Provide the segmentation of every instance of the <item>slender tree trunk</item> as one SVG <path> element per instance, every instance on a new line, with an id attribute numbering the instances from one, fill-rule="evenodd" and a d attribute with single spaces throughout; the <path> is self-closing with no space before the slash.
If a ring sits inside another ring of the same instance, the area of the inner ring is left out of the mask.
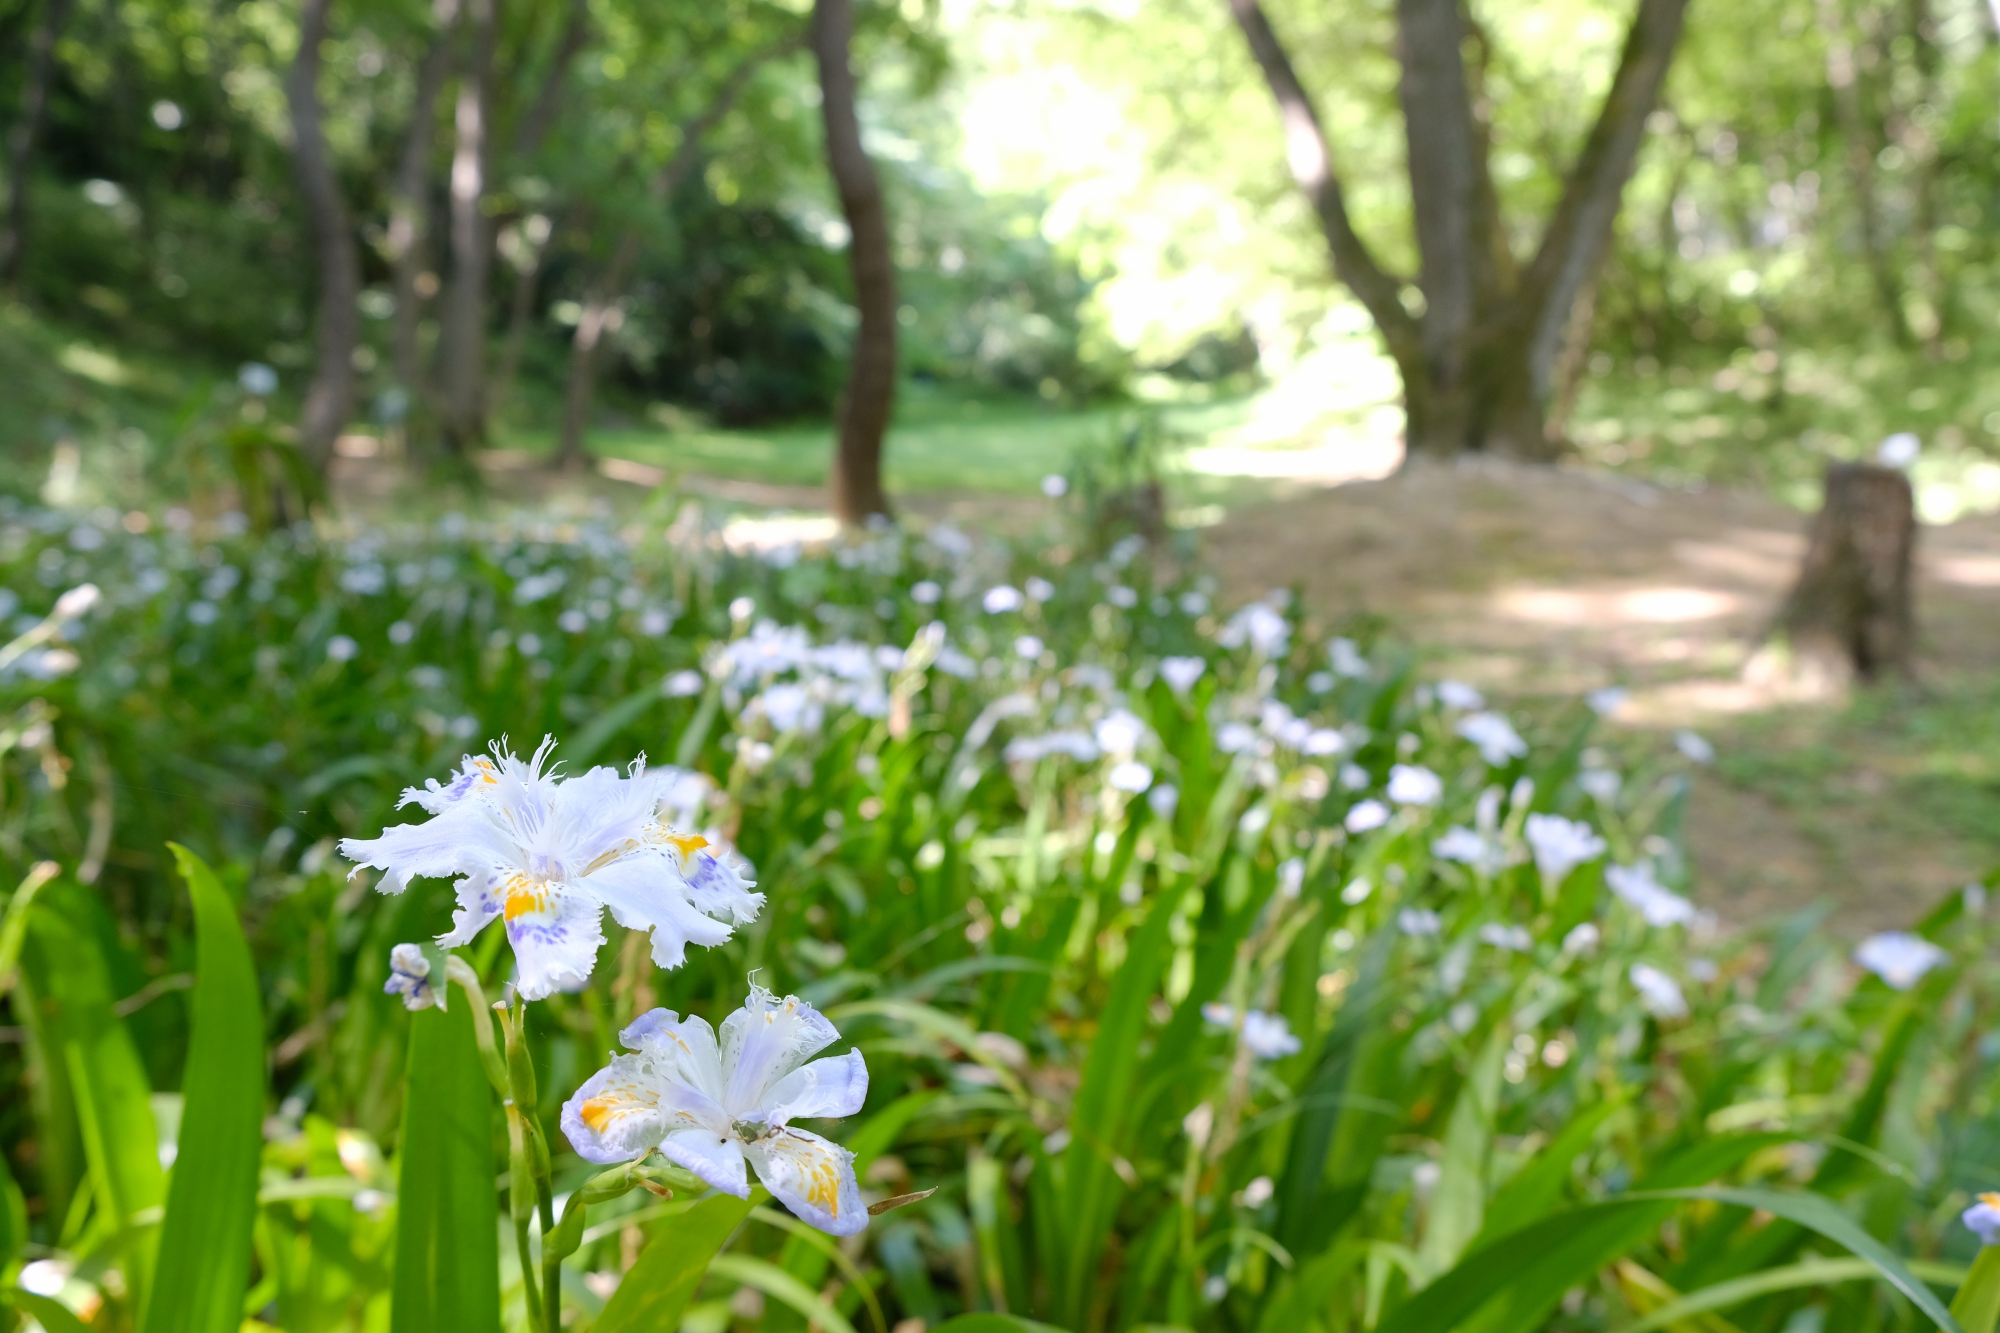
<path id="1" fill-rule="evenodd" d="M 862 143 L 856 111 L 856 85 L 849 58 L 852 24 L 851 0 L 815 0 L 812 21 L 812 40 L 819 70 L 827 161 L 850 230 L 849 261 L 859 319 L 847 384 L 838 408 L 838 435 L 830 482 L 830 504 L 841 522 L 858 524 L 890 512 L 881 479 L 881 449 L 893 406 L 897 368 L 896 330 L 897 296 L 886 209 L 878 177 Z"/>
<path id="2" fill-rule="evenodd" d="M 598 363 L 604 337 L 622 325 L 624 300 L 641 252 L 643 238 L 637 228 L 628 228 L 620 237 L 609 264 L 588 290 L 572 342 L 566 386 L 563 424 L 554 464 L 559 469 L 574 469 L 583 466 Z M 795 49 L 797 39 L 787 39 L 747 55 L 725 79 L 707 107 L 680 127 L 679 142 L 673 155 L 648 183 L 648 192 L 655 205 L 666 206 L 692 172 L 707 134 L 726 114 L 761 64 Z"/>
<path id="3" fill-rule="evenodd" d="M 40 18 L 31 37 L 19 112 L 6 138 L 8 205 L 4 228 L 0 228 L 0 285 L 10 288 L 18 283 L 29 235 L 34 154 L 55 69 L 54 48 L 70 13 L 71 0 L 45 0 Z"/>
<path id="4" fill-rule="evenodd" d="M 317 340 L 315 373 L 307 391 L 300 427 L 301 451 L 310 465 L 322 475 L 331 456 L 333 442 L 352 414 L 356 385 L 353 358 L 360 334 L 358 299 L 360 276 L 358 248 L 325 135 L 317 85 L 331 0 L 304 0 L 299 27 L 299 47 L 286 84 L 293 129 L 295 163 L 318 267 Z"/>
<path id="5" fill-rule="evenodd" d="M 580 201 L 548 218 L 549 230 L 539 243 L 531 242 L 525 266 L 517 269 L 510 293 L 509 314 L 497 370 L 494 374 L 490 402 L 495 413 L 503 410 L 511 395 L 520 367 L 539 289 L 539 279 L 558 243 L 579 226 L 588 231 L 591 210 L 587 201 Z"/>
<path id="6" fill-rule="evenodd" d="M 496 0 L 467 0 L 470 25 L 469 59 L 461 74 L 455 109 L 455 142 L 449 187 L 452 268 L 442 318 L 442 435 L 448 452 L 465 459 L 485 442 L 486 430 L 484 370 L 485 364 L 486 300 L 491 251 L 490 230 L 484 211 L 491 132 L 492 80 L 496 40 Z"/>
<path id="7" fill-rule="evenodd" d="M 628 286 L 640 252 L 641 238 L 638 229 L 628 229 L 620 238 L 612 258 L 584 301 L 571 346 L 562 430 L 554 466 L 568 471 L 583 467 L 586 457 L 584 442 L 591 413 L 599 351 L 606 335 L 616 332 L 623 322 L 623 293 Z"/>
<path id="8" fill-rule="evenodd" d="M 543 267 L 572 216 L 588 213 L 587 203 L 581 203 L 547 218 L 548 230 L 539 242 L 529 241 L 524 263 L 516 267 L 509 302 L 509 314 L 498 368 L 492 380 L 489 408 L 496 413 L 504 409 L 517 376 Z M 535 101 L 517 127 L 511 152 L 516 161 L 527 162 L 535 158 L 558 120 L 569 71 L 590 36 L 588 0 L 572 0 L 565 26 Z"/>
<path id="9" fill-rule="evenodd" d="M 1860 103 L 1858 62 L 1839 0 L 1819 0 L 1818 11 L 1827 44 L 1827 77 L 1841 138 L 1849 182 L 1854 194 L 1864 257 L 1876 294 L 1899 345 L 1915 346 L 1916 337 L 1909 323 L 1889 241 L 1884 233 L 1875 172 L 1875 152 Z"/>
<path id="10" fill-rule="evenodd" d="M 392 359 L 395 376 L 414 406 L 430 398 L 418 342 L 423 299 L 417 288 L 429 251 L 425 229 L 427 191 L 437 105 L 450 72 L 453 39 L 458 13 L 458 0 L 437 0 L 432 9 L 437 33 L 418 67 L 409 124 L 392 186 L 387 237 L 392 260 L 392 279 L 395 304 Z"/>

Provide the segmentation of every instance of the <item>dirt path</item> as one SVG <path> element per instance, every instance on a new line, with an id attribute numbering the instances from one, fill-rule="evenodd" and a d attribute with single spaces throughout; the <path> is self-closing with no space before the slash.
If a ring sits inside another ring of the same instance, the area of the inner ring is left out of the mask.
<path id="1" fill-rule="evenodd" d="M 1983 802 L 2000 812 L 2000 758 L 1952 720 L 1987 698 L 2000 660 L 2000 519 L 1982 518 L 1924 530 L 1920 540 L 1920 687 L 1856 702 L 1797 703 L 1745 685 L 1740 677 L 1751 643 L 1789 584 L 1803 549 L 1803 516 L 1756 495 L 1660 491 L 1600 475 L 1484 462 L 1456 465 L 1417 462 L 1389 480 L 1348 485 L 1235 512 L 1205 533 L 1205 549 L 1235 599 L 1300 582 L 1311 607 L 1330 619 L 1368 612 L 1388 617 L 1398 634 L 1434 650 L 1443 668 L 1509 699 L 1565 695 L 1612 683 L 1632 689 L 1614 728 L 1696 727 L 1718 744 L 1724 758 L 1697 780 L 1687 826 L 1701 895 L 1728 918 L 1742 922 L 1825 898 L 1846 930 L 1905 923 L 1939 896 L 2000 861 L 2000 819 L 1981 830 Z"/>

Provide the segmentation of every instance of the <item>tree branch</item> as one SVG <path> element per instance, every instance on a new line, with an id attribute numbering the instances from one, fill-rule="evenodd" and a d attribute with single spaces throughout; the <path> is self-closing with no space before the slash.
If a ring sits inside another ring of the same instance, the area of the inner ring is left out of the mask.
<path id="1" fill-rule="evenodd" d="M 1283 47 L 1257 0 L 1229 0 L 1230 9 L 1279 106 L 1293 177 L 1313 205 L 1330 250 L 1335 272 L 1368 310 L 1399 360 L 1418 351 L 1418 327 L 1401 304 L 1399 280 L 1381 268 L 1350 222 L 1324 130 L 1314 105 L 1300 82 Z"/>
<path id="2" fill-rule="evenodd" d="M 558 116 L 569 70 L 591 36 L 588 0 L 573 0 L 565 26 L 536 99 L 517 127 L 514 142 L 514 156 L 519 159 L 532 158 L 538 151 Z"/>
<path id="3" fill-rule="evenodd" d="M 588 293 L 572 341 L 562 430 L 554 463 L 559 469 L 581 466 L 594 391 L 597 356 L 605 334 L 614 332 L 622 324 L 624 295 L 642 251 L 643 235 L 640 229 L 629 225 L 619 238 L 610 261 Z M 707 106 L 680 126 L 679 142 L 669 159 L 647 182 L 648 195 L 655 204 L 666 204 L 695 169 L 706 135 L 726 116 L 761 65 L 800 48 L 803 38 L 796 33 L 747 54 L 727 75 Z M 613 175 L 626 175 L 623 164 Z"/>
<path id="4" fill-rule="evenodd" d="M 1649 115 L 1656 106 L 1680 36 L 1688 0 L 1640 0 L 1613 80 L 1597 119 L 1565 185 L 1564 193 L 1523 283 L 1524 326 L 1531 340 L 1529 366 L 1536 401 L 1546 398 L 1550 372 L 1573 305 L 1606 249 L 1624 188 L 1631 175 Z"/>

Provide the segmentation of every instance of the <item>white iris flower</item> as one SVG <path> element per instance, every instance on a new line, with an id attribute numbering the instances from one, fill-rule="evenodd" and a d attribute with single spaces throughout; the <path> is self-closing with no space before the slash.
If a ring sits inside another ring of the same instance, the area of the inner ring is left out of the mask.
<path id="1" fill-rule="evenodd" d="M 1489 767 L 1503 767 L 1514 758 L 1528 754 L 1528 745 L 1503 715 L 1493 712 L 1477 712 L 1461 718 L 1456 727 L 1457 734 L 1473 744 Z"/>
<path id="2" fill-rule="evenodd" d="M 1206 662 L 1202 658 L 1190 656 L 1171 656 L 1161 659 L 1158 666 L 1159 675 L 1176 695 L 1185 695 L 1206 671 Z"/>
<path id="3" fill-rule="evenodd" d="M 430 980 L 431 965 L 418 946 L 412 943 L 399 943 L 392 948 L 390 964 L 390 975 L 383 987 L 384 993 L 401 996 L 407 1010 L 416 1011 L 435 1006 L 439 1000 Z"/>
<path id="4" fill-rule="evenodd" d="M 496 743 L 491 758 L 467 756 L 449 784 L 406 789 L 402 804 L 416 803 L 435 816 L 428 822 L 390 827 L 375 839 L 343 839 L 341 850 L 350 860 L 387 871 L 377 888 L 399 893 L 411 878 L 456 876 L 457 909 L 452 930 L 437 938 L 441 948 L 461 947 L 493 921 L 502 918 L 518 964 L 518 989 L 530 1000 L 584 984 L 603 939 L 602 914 L 605 907 L 627 929 L 651 929 L 653 962 L 668 969 L 681 965 L 688 943 L 713 947 L 729 939 L 734 926 L 754 921 L 763 901 L 722 850 L 700 834 L 679 831 L 660 819 L 660 809 L 679 793 L 684 775 L 673 769 L 647 771 L 639 759 L 626 777 L 604 766 L 567 779 L 544 769 L 554 740 L 548 740 L 525 762 Z"/>
<path id="5" fill-rule="evenodd" d="M 1298 1053 L 1303 1048 L 1300 1039 L 1290 1031 L 1288 1022 L 1282 1015 L 1251 1009 L 1244 1013 L 1241 1031 L 1242 1043 L 1254 1058 L 1267 1061 L 1281 1058 Z M 1210 1002 L 1202 1006 L 1203 1019 L 1214 1027 L 1228 1029 L 1235 1026 L 1235 1011 L 1232 1005 L 1221 1002 Z"/>
<path id="6" fill-rule="evenodd" d="M 1503 847 L 1474 830 L 1461 826 L 1452 826 L 1445 834 L 1433 841 L 1432 854 L 1440 860 L 1459 862 L 1472 868 L 1482 876 L 1491 877 L 1505 868 L 1507 858 Z"/>
<path id="7" fill-rule="evenodd" d="M 1638 910 L 1648 925 L 1658 927 L 1693 924 L 1699 914 L 1690 901 L 1659 884 L 1649 862 L 1642 861 L 1633 867 L 1614 865 L 1605 870 L 1605 879 L 1614 894 Z"/>
<path id="8" fill-rule="evenodd" d="M 1647 963 L 1637 961 L 1629 970 L 1630 979 L 1640 995 L 1641 1003 L 1647 1012 L 1658 1018 L 1679 1018 L 1687 1016 L 1689 1010 L 1680 987 L 1671 976 Z"/>
<path id="9" fill-rule="evenodd" d="M 1903 991 L 1913 988 L 1924 975 L 1947 960 L 1949 955 L 1936 944 L 1908 932 L 1890 931 L 1871 935 L 1856 948 L 1853 955 L 1856 962 L 1880 978 L 1893 989 Z"/>
<path id="10" fill-rule="evenodd" d="M 807 1059 L 838 1039 L 837 1029 L 808 1003 L 753 987 L 744 1006 L 722 1022 L 720 1038 L 704 1019 L 654 1008 L 619 1034 L 629 1051 L 589 1078 L 564 1105 L 560 1122 L 571 1144 L 584 1159 L 601 1164 L 629 1161 L 653 1149 L 717 1189 L 747 1199 L 746 1159 L 766 1187 L 797 1216 L 828 1234 L 851 1235 L 865 1228 L 870 1218 L 860 1196 L 852 1152 L 817 1135 L 790 1126 L 794 1118 L 841 1117 L 860 1112 L 869 1086 L 865 1062 L 858 1051 L 805 1063 Z"/>
<path id="11" fill-rule="evenodd" d="M 1560 885 L 1574 869 L 1602 855 L 1607 849 L 1607 843 L 1586 822 L 1570 820 L 1558 815 L 1535 813 L 1527 816 L 1524 831 L 1539 870 L 1549 885 Z"/>
<path id="12" fill-rule="evenodd" d="M 1443 783 L 1439 775 L 1427 768 L 1415 765 L 1397 764 L 1392 767 L 1386 789 L 1387 798 L 1394 804 L 1428 806 L 1437 804 L 1443 796 Z"/>
<path id="13" fill-rule="evenodd" d="M 1973 1204 L 1962 1213 L 1962 1222 L 1977 1235 L 1983 1245 L 2000 1244 L 2000 1193 L 1988 1192 L 1977 1195 Z"/>
<path id="14" fill-rule="evenodd" d="M 1476 688 L 1457 680 L 1445 679 L 1436 684 L 1436 696 L 1441 704 L 1447 707 L 1464 711 L 1476 710 L 1484 707 L 1484 698 Z"/>

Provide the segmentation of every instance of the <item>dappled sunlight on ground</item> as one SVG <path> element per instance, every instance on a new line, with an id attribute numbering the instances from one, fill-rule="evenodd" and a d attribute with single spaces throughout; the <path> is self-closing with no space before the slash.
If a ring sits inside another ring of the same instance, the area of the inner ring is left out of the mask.
<path id="1" fill-rule="evenodd" d="M 1848 927 L 1894 923 L 1989 866 L 2000 833 L 1979 845 L 1924 824 L 1921 810 L 1890 794 L 1899 784 L 1942 780 L 1910 769 L 1923 746 L 1900 746 L 1896 736 L 1847 753 L 1826 738 L 1846 699 L 1744 677 L 1756 641 L 1796 574 L 1807 517 L 1756 495 L 1653 490 L 1601 474 L 1475 460 L 1453 465 L 1419 460 L 1391 479 L 1330 489 L 1235 512 L 1203 536 L 1234 600 L 1295 584 L 1330 625 L 1365 614 L 1385 617 L 1395 637 L 1423 645 L 1441 667 L 1505 698 L 1560 700 L 1608 684 L 1630 691 L 1611 719 L 1610 736 L 1696 726 L 1730 753 L 1769 749 L 1774 763 L 1810 753 L 1835 771 L 1808 800 L 1786 802 L 1707 772 L 1696 786 L 1687 828 L 1711 904 L 1741 921 L 1825 896 Z M 2000 522 L 1986 517 L 1923 530 L 1919 544 L 1919 681 L 1927 694 L 1945 694 L 2000 667 Z M 1955 781 L 1978 781 L 1983 759 L 1974 756 Z"/>

